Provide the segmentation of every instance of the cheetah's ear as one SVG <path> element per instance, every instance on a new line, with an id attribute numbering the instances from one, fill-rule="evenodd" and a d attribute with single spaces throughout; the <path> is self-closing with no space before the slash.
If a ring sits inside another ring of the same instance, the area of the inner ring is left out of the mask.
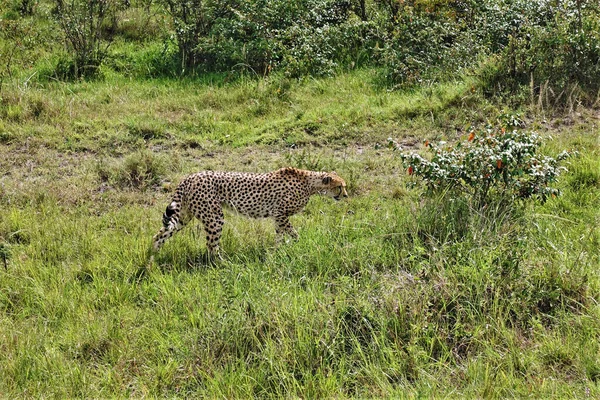
<path id="1" fill-rule="evenodd" d="M 329 176 L 325 176 L 322 181 L 324 185 L 325 184 L 330 184 L 332 180 L 333 179 Z"/>

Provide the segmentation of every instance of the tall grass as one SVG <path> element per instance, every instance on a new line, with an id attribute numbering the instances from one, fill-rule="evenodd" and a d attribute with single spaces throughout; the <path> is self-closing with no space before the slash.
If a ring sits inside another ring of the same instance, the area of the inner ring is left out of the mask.
<path id="1" fill-rule="evenodd" d="M 557 123 L 547 153 L 576 146 L 582 156 L 571 160 L 570 171 L 559 183 L 562 196 L 515 213 L 501 205 L 477 212 L 459 201 L 424 198 L 419 190 L 407 188 L 401 160 L 379 144 L 392 135 L 405 147 L 418 147 L 422 138 L 453 137 L 469 123 L 495 119 L 498 106 L 484 100 L 465 83 L 403 93 L 380 92 L 368 84 L 369 73 L 362 71 L 334 78 L 302 82 L 246 81 L 224 84 L 188 81 L 129 82 L 118 80 L 33 86 L 20 93 L 17 87 L 6 88 L 2 112 L 19 108 L 20 118 L 3 118 L 0 152 L 0 353 L 0 393 L 8 397 L 400 397 L 599 397 L 597 381 L 600 374 L 598 284 L 600 207 L 597 126 L 586 109 L 568 125 Z M 173 188 L 183 175 L 202 169 L 268 171 L 289 164 L 307 168 L 335 170 L 349 182 L 350 199 L 340 203 L 316 196 L 292 222 L 300 233 L 298 241 L 276 245 L 273 223 L 227 214 L 223 243 L 224 261 L 208 263 L 203 232 L 193 224 L 169 241 L 149 265 L 147 252 Z M 38 117 L 29 108 L 36 97 L 42 106 Z"/>

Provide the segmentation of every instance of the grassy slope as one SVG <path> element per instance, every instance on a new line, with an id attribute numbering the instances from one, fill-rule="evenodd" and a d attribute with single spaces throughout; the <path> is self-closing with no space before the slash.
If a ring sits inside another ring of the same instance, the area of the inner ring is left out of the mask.
<path id="1" fill-rule="evenodd" d="M 560 184 L 565 196 L 528 209 L 518 222 L 490 228 L 481 223 L 459 242 L 429 241 L 416 232 L 435 230 L 440 222 L 427 216 L 417 192 L 405 188 L 405 175 L 395 154 L 379 146 L 389 135 L 414 148 L 424 139 L 458 139 L 468 124 L 489 121 L 503 110 L 481 98 L 468 82 L 403 93 L 388 93 L 372 87 L 368 70 L 296 84 L 276 77 L 262 82 L 130 81 L 113 76 L 101 82 L 4 87 L 0 127 L 0 241 L 8 263 L 0 271 L 0 393 L 11 398 L 19 394 L 94 397 L 204 395 L 212 397 L 289 396 L 414 396 L 418 395 L 491 397 L 522 396 L 600 396 L 599 306 L 600 166 L 598 119 L 592 111 L 548 123 L 538 114 L 529 125 L 555 137 L 545 150 L 551 153 L 574 146 L 582 153 Z M 192 226 L 168 243 L 149 270 L 145 253 L 174 185 L 186 174 L 204 168 L 267 171 L 283 165 L 335 170 L 349 181 L 351 198 L 341 204 L 317 197 L 293 221 L 300 233 L 299 241 L 275 247 L 273 223 L 228 215 L 223 242 L 225 261 L 215 266 L 206 265 L 203 234 Z"/>

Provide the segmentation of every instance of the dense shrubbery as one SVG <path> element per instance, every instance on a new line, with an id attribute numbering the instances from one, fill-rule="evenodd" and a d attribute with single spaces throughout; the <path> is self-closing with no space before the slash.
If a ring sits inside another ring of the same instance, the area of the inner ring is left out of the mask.
<path id="1" fill-rule="evenodd" d="M 259 1 L 223 0 L 206 3 L 175 0 L 163 0 L 173 19 L 182 65 L 188 68 L 215 71 L 231 70 L 236 68 L 252 70 L 258 74 L 263 75 L 280 68 L 293 76 L 312 74 L 332 73 L 338 65 L 354 61 L 367 36 L 361 22 L 350 19 L 350 2 L 346 0 L 330 0 L 324 1 L 304 0 L 291 3 L 287 1 Z"/>
<path id="2" fill-rule="evenodd" d="M 574 85 L 593 95 L 597 91 L 599 67 L 598 8 L 592 2 L 502 1 L 445 1 L 439 0 L 392 2 L 351 2 L 347 0 L 305 0 L 292 3 L 284 1 L 260 1 L 220 0 L 200 5 L 194 10 L 201 15 L 191 23 L 184 21 L 185 12 L 172 12 L 182 60 L 187 67 L 216 71 L 247 69 L 261 75 L 277 70 L 292 76 L 331 74 L 338 69 L 365 65 L 382 66 L 386 85 L 395 86 L 451 79 L 466 71 L 478 71 L 482 60 L 496 56 L 493 70 L 483 68 L 484 90 L 493 94 L 519 90 L 522 85 L 533 86 L 533 91 L 538 94 L 542 89 L 554 91 L 556 100 L 568 98 L 561 92 Z M 182 32 L 191 32 L 194 40 L 181 37 Z M 185 1 L 168 0 L 168 4 L 186 4 Z"/>
<path id="3" fill-rule="evenodd" d="M 387 81 L 392 84 L 400 84 L 431 80 L 448 79 L 465 69 L 476 70 L 482 59 L 493 57 L 492 67 L 483 71 L 485 91 L 493 94 L 515 92 L 523 85 L 530 87 L 536 95 L 544 88 L 554 91 L 554 99 L 567 98 L 563 91 L 571 85 L 578 85 L 586 91 L 596 94 L 599 85 L 596 77 L 600 75 L 599 47 L 599 15 L 598 5 L 590 1 L 518 1 L 405 2 L 393 12 L 394 18 L 387 28 L 387 39 L 381 63 L 385 68 Z"/>
<path id="4" fill-rule="evenodd" d="M 567 104 L 579 99 L 595 101 L 600 84 L 600 9 L 594 1 L 464 0 L 412 0 L 402 1 L 328 0 L 271 1 L 229 0 L 160 0 L 155 3 L 145 0 L 117 3 L 112 0 L 53 0 L 49 7 L 30 7 L 31 2 L 2 1 L 7 9 L 0 22 L 5 28 L 16 27 L 13 21 L 49 18 L 48 9 L 53 9 L 55 19 L 50 21 L 63 29 L 63 47 L 71 53 L 69 57 L 54 57 L 57 77 L 94 75 L 102 65 L 120 67 L 123 63 L 138 64 L 148 61 L 151 65 L 133 65 L 119 69 L 133 73 L 146 70 L 146 76 L 192 74 L 206 72 L 248 72 L 260 76 L 279 72 L 291 77 L 334 74 L 338 70 L 367 66 L 380 68 L 384 85 L 392 88 L 455 79 L 466 74 L 479 74 L 483 92 L 490 95 L 527 94 L 527 99 L 543 105 Z M 113 39 L 134 42 L 143 56 L 127 55 L 108 48 Z M 25 45 L 6 29 L 2 44 L 7 50 L 21 48 Z M 153 57 L 141 46 L 164 49 Z M 11 70 L 10 62 L 2 67 Z"/>
<path id="5" fill-rule="evenodd" d="M 597 2 L 587 1 L 567 1 L 565 2 L 544 2 L 534 3 L 524 10 L 525 19 L 504 35 L 506 43 L 499 49 L 498 56 L 484 74 L 485 91 L 492 94 L 505 93 L 513 93 L 521 87 L 529 87 L 531 100 L 537 102 L 539 106 L 572 103 L 576 97 L 594 101 L 600 88 L 600 12 Z"/>
<path id="6" fill-rule="evenodd" d="M 395 8 L 390 8 L 388 18 L 384 23 L 385 41 L 380 62 L 385 71 L 385 79 L 388 84 L 395 85 L 416 84 L 424 81 L 445 79 L 475 62 L 477 54 L 484 50 L 475 39 L 476 29 L 469 25 L 470 12 L 468 3 L 456 2 L 445 3 L 441 2 L 407 2 L 397 4 Z"/>

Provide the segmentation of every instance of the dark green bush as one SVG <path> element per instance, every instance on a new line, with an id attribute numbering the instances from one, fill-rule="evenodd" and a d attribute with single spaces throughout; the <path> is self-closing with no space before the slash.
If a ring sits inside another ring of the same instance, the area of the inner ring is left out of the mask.
<path id="1" fill-rule="evenodd" d="M 69 1 L 55 0 L 54 16 L 64 35 L 64 41 L 72 56 L 67 61 L 68 67 L 58 65 L 59 74 L 67 74 L 71 77 L 76 78 L 96 75 L 100 66 L 107 54 L 108 48 L 112 40 L 112 29 L 109 25 L 117 23 L 117 12 L 119 5 L 116 0 L 75 0 Z"/>
<path id="2" fill-rule="evenodd" d="M 421 0 L 389 1 L 339 0 L 301 0 L 293 2 L 282 0 L 161 0 L 156 4 L 141 0 L 134 6 L 109 0 L 56 0 L 55 18 L 62 30 L 69 54 L 56 67 L 56 77 L 94 75 L 103 63 L 117 72 L 147 76 L 176 76 L 208 72 L 247 73 L 262 77 L 277 70 L 289 77 L 332 74 L 340 70 L 366 66 L 380 68 L 384 86 L 393 88 L 455 79 L 470 73 L 477 73 L 484 93 L 492 95 L 528 94 L 528 99 L 546 104 L 573 104 L 580 99 L 595 100 L 600 86 L 600 11 L 597 3 L 589 0 L 550 1 L 510 0 Z M 121 39 L 118 50 L 109 52 L 109 45 L 115 35 Z M 142 43 L 148 46 L 149 50 L 129 49 Z M 170 17 L 163 23 L 164 13 Z M 13 17 L 20 18 L 16 10 Z"/>
<path id="3" fill-rule="evenodd" d="M 538 18 L 525 19 L 508 34 L 508 41 L 499 53 L 499 57 L 483 74 L 486 93 L 494 95 L 501 94 L 513 94 L 524 87 L 528 88 L 531 101 L 541 105 L 552 106 L 572 103 L 578 100 L 595 101 L 600 85 L 600 10 L 597 3 L 589 1 L 567 1 L 555 4 L 551 2 L 545 2 L 537 8 Z M 542 21 L 540 15 L 546 15 Z"/>
<path id="4" fill-rule="evenodd" d="M 396 18 L 396 22 L 390 32 L 382 52 L 382 60 L 386 73 L 385 77 L 387 82 L 392 85 L 403 84 L 416 84 L 426 79 L 431 79 L 441 74 L 442 69 L 448 69 L 454 71 L 460 68 L 459 63 L 470 60 L 468 57 L 451 57 L 452 52 L 458 50 L 456 40 L 460 33 L 455 23 L 449 20 L 439 19 L 429 15 L 423 15 L 412 9 L 408 9 Z"/>
<path id="5" fill-rule="evenodd" d="M 182 66 L 191 70 L 210 71 L 228 71 L 237 69 L 251 71 L 258 75 L 264 75 L 278 68 L 293 76 L 331 73 L 340 65 L 355 64 L 365 58 L 364 36 L 369 29 L 369 25 L 351 16 L 352 4 L 347 0 L 305 0 L 294 2 L 282 1 L 220 0 L 208 3 L 195 3 L 191 0 L 164 0 L 173 20 Z"/>

